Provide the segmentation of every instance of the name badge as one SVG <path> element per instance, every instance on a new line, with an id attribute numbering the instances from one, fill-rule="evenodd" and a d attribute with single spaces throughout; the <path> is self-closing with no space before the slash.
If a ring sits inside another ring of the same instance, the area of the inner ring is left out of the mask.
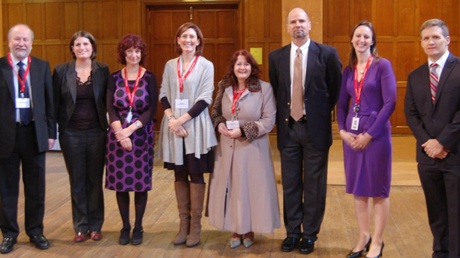
<path id="1" fill-rule="evenodd" d="M 240 127 L 239 122 L 238 120 L 234 120 L 230 121 L 226 121 L 226 125 L 228 130 L 232 130 L 236 128 L 239 128 Z"/>
<path id="2" fill-rule="evenodd" d="M 133 116 L 131 111 L 130 110 L 126 118 L 127 123 L 130 123 L 132 118 L 132 116 Z"/>
<path id="3" fill-rule="evenodd" d="M 16 108 L 30 108 L 30 98 L 17 98 L 16 101 Z"/>
<path id="4" fill-rule="evenodd" d="M 356 117 L 356 116 L 352 118 L 351 130 L 358 130 L 359 126 L 359 117 Z"/>
<path id="5" fill-rule="evenodd" d="M 189 103 L 188 99 L 176 99 L 175 102 L 175 108 L 178 109 L 188 109 L 189 107 Z"/>

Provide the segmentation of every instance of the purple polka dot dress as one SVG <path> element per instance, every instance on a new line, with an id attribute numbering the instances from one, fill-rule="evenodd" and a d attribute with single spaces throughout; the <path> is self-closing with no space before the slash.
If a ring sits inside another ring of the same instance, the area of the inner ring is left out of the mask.
<path id="1" fill-rule="evenodd" d="M 152 186 L 152 177 L 154 150 L 154 127 L 153 120 L 150 119 L 145 123 L 142 119 L 144 126 L 136 131 L 130 136 L 133 146 L 132 151 L 124 150 L 117 141 L 113 130 L 110 126 L 108 133 L 108 141 L 106 151 L 106 189 L 122 192 L 134 191 L 135 192 L 143 192 L 151 190 Z M 112 87 L 112 91 L 108 90 L 108 94 L 113 93 L 113 105 L 116 117 L 121 121 L 123 129 L 127 127 L 131 124 L 141 119 L 143 113 L 149 111 L 152 104 L 156 106 L 157 95 L 155 90 L 153 97 L 150 93 L 152 88 L 156 89 L 156 79 L 152 72 L 146 71 L 139 82 L 138 88 L 135 94 L 132 112 L 132 118 L 129 124 L 126 120 L 129 109 L 129 103 L 123 79 L 120 71 L 113 74 L 108 87 Z M 132 90 L 135 81 L 128 81 Z M 112 117 L 109 111 L 109 114 L 112 123 Z M 151 87 L 153 83 L 155 87 Z"/>

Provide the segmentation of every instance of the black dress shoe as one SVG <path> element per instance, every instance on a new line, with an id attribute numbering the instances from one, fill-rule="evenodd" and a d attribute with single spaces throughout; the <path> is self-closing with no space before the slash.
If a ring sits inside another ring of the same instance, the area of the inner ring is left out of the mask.
<path id="1" fill-rule="evenodd" d="M 119 243 L 121 245 L 127 245 L 130 241 L 130 228 L 122 228 L 120 232 Z"/>
<path id="2" fill-rule="evenodd" d="M 5 237 L 2 242 L 0 246 L 0 253 L 5 254 L 11 252 L 13 249 L 15 243 L 16 245 L 17 240 L 15 239 L 17 238 Z"/>
<path id="3" fill-rule="evenodd" d="M 50 245 L 48 241 L 43 234 L 39 234 L 32 237 L 30 237 L 30 242 L 34 243 L 36 248 L 43 250 L 48 249 Z"/>
<path id="4" fill-rule="evenodd" d="M 290 237 L 286 237 L 283 242 L 281 247 L 281 251 L 286 252 L 290 252 L 297 248 L 299 244 L 299 238 Z"/>
<path id="5" fill-rule="evenodd" d="M 369 251 L 371 242 L 372 242 L 372 238 L 370 237 L 364 248 L 365 249 L 359 250 L 361 251 L 354 252 L 353 249 L 347 254 L 346 258 L 358 258 L 363 256 L 364 250 L 367 252 Z"/>
<path id="6" fill-rule="evenodd" d="M 299 245 L 299 252 L 302 254 L 308 254 L 314 251 L 314 241 L 307 239 L 302 239 L 302 240 Z"/>
<path id="7" fill-rule="evenodd" d="M 138 229 L 134 228 L 131 240 L 131 244 L 134 245 L 138 245 L 142 243 L 143 237 L 143 231 L 142 229 Z"/>

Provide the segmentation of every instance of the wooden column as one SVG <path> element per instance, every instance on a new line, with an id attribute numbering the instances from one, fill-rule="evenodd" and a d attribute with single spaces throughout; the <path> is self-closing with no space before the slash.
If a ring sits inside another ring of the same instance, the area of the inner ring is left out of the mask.
<path id="1" fill-rule="evenodd" d="M 5 35 L 4 37 L 3 30 L 3 19 L 0 19 L 0 36 L 2 44 L 2 46 L 0 48 L 0 56 L 1 56 L 5 55 L 3 53 L 4 46 L 3 45 L 3 39 L 7 37 Z M 3 17 L 3 2 L 4 1 L 0 0 L 0 14 L 1 14 L 0 16 Z"/>
<path id="2" fill-rule="evenodd" d="M 293 0 L 281 0 L 281 15 L 282 19 L 281 23 L 283 33 L 282 36 L 282 44 L 283 46 L 291 42 L 291 38 L 287 31 L 287 25 L 286 21 L 287 15 L 291 9 L 298 7 L 302 8 L 307 11 L 308 14 L 311 21 L 311 25 L 310 38 L 314 41 L 322 43 L 323 39 L 323 1 L 319 1 Z"/>

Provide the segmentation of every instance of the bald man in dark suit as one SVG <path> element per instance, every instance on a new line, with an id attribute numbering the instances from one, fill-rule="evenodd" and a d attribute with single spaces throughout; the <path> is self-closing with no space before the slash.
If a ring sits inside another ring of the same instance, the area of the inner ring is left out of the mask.
<path id="1" fill-rule="evenodd" d="M 3 236 L 3 240 L 0 246 L 0 253 L 8 253 L 12 251 L 19 232 L 17 216 L 20 174 L 20 165 L 22 165 L 22 177 L 24 185 L 25 207 L 25 230 L 31 241 L 39 249 L 48 249 L 49 243 L 43 234 L 44 203 L 45 199 L 45 165 L 46 151 L 53 146 L 56 138 L 56 126 L 51 73 L 48 62 L 42 60 L 29 55 L 32 48 L 33 32 L 27 25 L 19 24 L 14 26 L 9 30 L 8 37 L 10 52 L 4 57 L 0 58 L 0 72 L 3 79 L 0 85 L 0 115 L 1 121 L 0 136 L 0 226 Z"/>
<path id="2" fill-rule="evenodd" d="M 269 58 L 269 76 L 277 102 L 277 120 L 278 146 L 281 156 L 281 163 L 284 204 L 284 222 L 288 236 L 282 243 L 282 251 L 289 252 L 298 247 L 300 253 L 305 254 L 313 252 L 324 214 L 325 208 L 328 155 L 332 142 L 331 123 L 331 112 L 337 101 L 341 83 L 341 70 L 342 66 L 335 49 L 329 46 L 323 45 L 310 40 L 309 35 L 311 24 L 306 11 L 300 8 L 296 8 L 290 11 L 287 20 L 287 27 L 292 39 L 292 43 L 270 53 Z M 302 68 L 297 81 L 301 84 L 297 87 L 302 93 L 294 93 L 295 66 L 294 61 L 297 57 L 297 48 L 301 53 Z M 300 97 L 296 101 L 300 104 L 294 109 L 294 97 Z M 293 110 L 299 111 L 293 117 Z"/>

